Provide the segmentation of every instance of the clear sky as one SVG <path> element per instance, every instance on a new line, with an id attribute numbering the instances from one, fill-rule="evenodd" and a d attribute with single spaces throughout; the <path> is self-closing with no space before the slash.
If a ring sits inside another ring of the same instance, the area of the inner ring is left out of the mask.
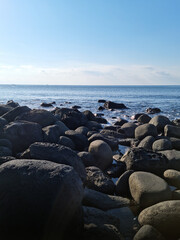
<path id="1" fill-rule="evenodd" d="M 109 85 L 148 84 L 180 84 L 180 0 L 0 0 L 0 83 L 22 84 L 87 84 Z"/>

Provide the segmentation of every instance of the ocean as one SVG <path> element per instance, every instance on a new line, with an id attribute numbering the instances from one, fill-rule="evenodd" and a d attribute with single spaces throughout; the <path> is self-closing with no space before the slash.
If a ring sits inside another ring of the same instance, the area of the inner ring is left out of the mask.
<path id="1" fill-rule="evenodd" d="M 73 105 L 77 105 L 81 106 L 80 112 L 87 109 L 95 113 L 99 113 L 101 112 L 97 108 L 103 104 L 98 103 L 98 99 L 103 99 L 125 104 L 129 109 L 111 111 L 106 109 L 102 113 L 104 113 L 106 119 L 111 123 L 117 120 L 113 118 L 123 118 L 129 120 L 132 115 L 136 113 L 145 112 L 148 107 L 157 107 L 161 109 L 161 115 L 164 115 L 168 117 L 172 120 L 180 117 L 180 85 L 176 86 L 73 86 L 35 85 L 0 85 L 0 103 L 5 103 L 9 100 L 13 100 L 17 102 L 22 106 L 25 105 L 31 108 L 43 108 L 39 105 L 43 102 L 50 102 L 55 101 L 56 103 L 53 107 L 72 107 Z M 50 110 L 53 108 L 47 108 Z"/>

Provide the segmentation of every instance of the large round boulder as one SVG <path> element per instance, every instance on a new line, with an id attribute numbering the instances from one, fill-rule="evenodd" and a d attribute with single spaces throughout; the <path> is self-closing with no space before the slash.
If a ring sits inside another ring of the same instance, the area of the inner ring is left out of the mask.
<path id="1" fill-rule="evenodd" d="M 157 151 L 170 150 L 172 149 L 172 145 L 170 140 L 166 139 L 159 139 L 155 141 L 154 140 L 152 147 L 153 151 Z"/>
<path id="2" fill-rule="evenodd" d="M 157 128 L 158 132 L 163 132 L 165 125 L 170 124 L 172 124 L 170 120 L 166 117 L 161 115 L 157 116 L 156 116 L 151 119 L 149 123 L 152 124 Z"/>
<path id="3" fill-rule="evenodd" d="M 88 151 L 93 155 L 96 161 L 96 166 L 98 167 L 102 170 L 104 170 L 110 166 L 113 160 L 112 157 L 112 151 L 108 144 L 105 142 L 101 140 L 96 140 L 92 142 L 91 143 Z"/>
<path id="4" fill-rule="evenodd" d="M 135 134 L 135 130 L 137 126 L 135 123 L 131 122 L 126 122 L 128 123 L 124 123 L 121 127 L 122 133 L 124 133 L 125 137 L 130 138 L 134 138 Z"/>
<path id="5" fill-rule="evenodd" d="M 88 148 L 88 144 L 89 145 L 87 137 L 85 135 L 75 132 L 77 131 L 71 130 L 69 130 L 65 132 L 65 136 L 71 139 L 73 142 L 75 146 L 76 150 L 81 151 L 86 150 L 84 149 Z"/>
<path id="6" fill-rule="evenodd" d="M 146 136 L 145 138 L 141 140 L 141 141 L 138 145 L 138 147 L 140 147 L 150 150 L 152 150 L 152 145 L 155 140 L 156 139 L 152 136 Z"/>
<path id="7" fill-rule="evenodd" d="M 83 197 L 83 185 L 77 173 L 69 166 L 58 164 L 52 162 L 40 160 L 12 160 L 0 166 L 0 192 L 3 193 L 0 197 L 0 217 L 1 239 L 35 239 L 67 239 L 66 231 L 72 223 L 74 216 L 81 204 L 81 201 Z"/>
<path id="8" fill-rule="evenodd" d="M 3 115 L 2 114 L 2 118 L 6 119 L 9 123 L 10 122 L 14 121 L 15 118 L 20 115 L 31 110 L 29 107 L 25 106 L 18 106 L 14 108 L 8 112 Z"/>
<path id="9" fill-rule="evenodd" d="M 169 169 L 165 171 L 164 174 L 165 179 L 169 184 L 170 185 L 177 187 L 179 190 L 180 188 L 180 171 L 178 171 L 171 169 Z"/>
<path id="10" fill-rule="evenodd" d="M 147 136 L 151 136 L 156 137 L 158 135 L 156 127 L 154 125 L 147 123 L 148 124 L 144 124 L 139 126 L 135 129 L 135 138 L 139 139 L 140 140 L 141 140 Z"/>
<path id="11" fill-rule="evenodd" d="M 164 128 L 164 132 L 165 136 L 179 138 L 180 140 L 180 127 L 168 125 L 167 124 Z"/>
<path id="12" fill-rule="evenodd" d="M 166 237 L 167 240 L 178 239 L 180 236 L 180 229 L 179 225 L 180 221 L 180 200 L 173 200 L 169 201 L 166 201 L 158 203 L 143 210 L 140 214 L 138 218 L 140 224 L 143 225 L 147 225 L 145 224 L 151 225 L 155 228 Z"/>
<path id="13" fill-rule="evenodd" d="M 143 225 L 135 235 L 133 239 L 134 240 L 165 240 L 165 239 L 160 232 L 156 230 L 153 226 L 149 225 L 144 225 L 144 227 Z"/>

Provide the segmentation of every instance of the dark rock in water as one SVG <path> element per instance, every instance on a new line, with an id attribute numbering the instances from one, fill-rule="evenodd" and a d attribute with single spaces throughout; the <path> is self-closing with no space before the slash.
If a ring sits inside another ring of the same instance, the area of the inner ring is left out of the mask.
<path id="1" fill-rule="evenodd" d="M 166 125 L 164 128 L 164 134 L 165 136 L 179 138 L 180 140 L 180 127 L 173 126 L 169 125 Z"/>
<path id="2" fill-rule="evenodd" d="M 100 133 L 101 134 L 106 137 L 119 138 L 117 139 L 124 138 L 125 138 L 125 136 L 117 131 L 111 130 L 104 128 L 106 129 L 101 130 Z"/>
<path id="3" fill-rule="evenodd" d="M 170 141 L 166 139 L 160 139 L 155 141 L 154 140 L 152 147 L 153 151 L 157 151 L 170 150 L 172 149 L 172 146 L 171 141 Z"/>
<path id="4" fill-rule="evenodd" d="M 104 104 L 104 107 L 107 109 L 127 109 L 127 108 L 124 104 L 120 103 L 115 103 L 110 101 L 106 101 Z"/>
<path id="5" fill-rule="evenodd" d="M 95 117 L 100 117 L 104 116 L 104 113 L 97 113 L 93 115 L 95 115 Z"/>
<path id="6" fill-rule="evenodd" d="M 86 136 L 82 134 L 80 134 L 73 130 L 69 130 L 65 132 L 65 136 L 69 137 L 74 143 L 75 144 L 75 148 L 79 151 L 81 151 L 85 150 L 88 146 L 89 145 L 88 140 Z"/>
<path id="7" fill-rule="evenodd" d="M 16 120 L 21 120 L 37 123 L 41 125 L 43 127 L 50 126 L 48 125 L 53 125 L 57 120 L 54 115 L 50 112 L 46 110 L 40 109 L 35 109 L 24 113 L 16 118 Z"/>
<path id="8" fill-rule="evenodd" d="M 138 126 L 134 123 L 130 122 L 126 123 L 124 123 L 121 127 L 121 129 L 123 132 L 125 136 L 125 137 L 130 138 L 134 138 L 135 134 L 135 130 L 137 127 Z"/>
<path id="9" fill-rule="evenodd" d="M 2 146 L 6 147 L 10 149 L 12 149 L 12 143 L 7 139 L 0 139 L 0 146 Z"/>
<path id="10" fill-rule="evenodd" d="M 137 120 L 140 116 L 144 114 L 145 113 L 138 113 L 136 114 L 132 116 L 131 115 L 131 120 Z"/>
<path id="11" fill-rule="evenodd" d="M 146 137 L 149 136 L 157 137 L 156 136 L 158 135 L 157 128 L 152 124 L 146 123 L 148 124 L 144 124 L 139 126 L 135 129 L 135 138 L 141 140 Z"/>
<path id="12" fill-rule="evenodd" d="M 138 117 L 137 121 L 143 124 L 148 123 L 149 123 L 150 119 L 151 121 L 151 117 L 150 117 L 146 114 L 142 114 L 142 115 Z"/>
<path id="13" fill-rule="evenodd" d="M 133 148 L 135 149 L 130 149 L 125 153 L 121 159 L 121 161 L 125 161 L 127 169 L 127 170 L 144 171 L 153 173 L 157 175 L 162 176 L 164 171 L 169 168 L 169 162 L 167 158 L 162 154 L 160 153 L 156 153 L 150 150 L 146 150 L 142 148 Z"/>
<path id="14" fill-rule="evenodd" d="M 77 132 L 76 133 L 85 135 L 86 136 L 88 135 L 86 134 L 90 131 L 89 130 L 87 127 L 83 126 L 80 126 L 82 127 L 78 127 L 75 131 Z"/>
<path id="15" fill-rule="evenodd" d="M 83 112 L 83 113 L 89 121 L 96 121 L 96 117 L 95 116 L 91 111 L 87 110 Z"/>
<path id="16" fill-rule="evenodd" d="M 9 100 L 6 104 L 6 105 L 11 107 L 14 108 L 18 107 L 20 105 L 18 103 L 13 101 L 14 100 Z"/>
<path id="17" fill-rule="evenodd" d="M 8 124 L 7 120 L 1 117 L 0 118 L 0 129 L 3 129 L 6 124 Z"/>
<path id="18" fill-rule="evenodd" d="M 106 172 L 107 175 L 112 178 L 118 178 L 125 172 L 126 168 L 126 166 L 124 162 L 120 162 L 119 160 L 118 164 L 112 164 L 112 166 L 107 169 Z"/>
<path id="19" fill-rule="evenodd" d="M 58 143 L 59 144 L 70 148 L 74 150 L 75 149 L 75 145 L 73 141 L 68 137 L 64 136 L 60 136 Z"/>
<path id="20" fill-rule="evenodd" d="M 11 110 L 3 115 L 2 114 L 2 118 L 6 119 L 8 121 L 6 122 L 10 122 L 14 121 L 15 118 L 22 114 L 26 112 L 29 112 L 31 109 L 29 107 L 25 106 L 20 106 L 16 107 Z"/>
<path id="21" fill-rule="evenodd" d="M 117 119 L 119 120 L 115 122 L 114 125 L 119 126 L 121 126 L 129 121 L 126 120 L 124 119 L 119 118 L 121 119 Z"/>
<path id="22" fill-rule="evenodd" d="M 171 122 L 167 117 L 159 115 L 160 116 L 156 116 L 151 119 L 149 123 L 154 125 L 157 129 L 159 133 L 163 132 L 164 131 L 164 127 L 168 124 L 170 125 L 172 124 Z"/>
<path id="23" fill-rule="evenodd" d="M 113 160 L 112 157 L 112 151 L 109 145 L 105 142 L 101 140 L 96 140 L 92 142 L 91 143 L 88 150 L 93 156 L 95 158 L 96 162 L 95 166 L 99 167 L 102 170 L 104 170 L 110 166 Z"/>
<path id="24" fill-rule="evenodd" d="M 84 206 L 94 207 L 106 211 L 104 210 L 115 209 L 121 207 L 129 206 L 131 204 L 129 199 L 117 196 L 109 195 L 103 193 L 90 189 L 85 188 L 84 193 L 83 202 L 82 202 Z"/>
<path id="25" fill-rule="evenodd" d="M 146 111 L 149 115 L 150 114 L 160 113 L 162 111 L 158 108 L 150 108 L 146 109 Z"/>
<path id="26" fill-rule="evenodd" d="M 104 124 L 107 124 L 108 123 L 106 119 L 102 117 L 96 117 L 96 122 Z"/>
<path id="27" fill-rule="evenodd" d="M 12 156 L 12 150 L 9 148 L 4 146 L 0 146 L 0 157 L 8 156 Z"/>
<path id="28" fill-rule="evenodd" d="M 86 151 L 82 152 L 79 152 L 78 155 L 81 159 L 83 163 L 85 166 L 85 167 L 94 166 L 96 165 L 96 161 L 94 157 L 90 152 L 84 152 Z"/>
<path id="29" fill-rule="evenodd" d="M 54 143 L 58 143 L 60 135 L 62 134 L 60 127 L 57 125 L 51 125 L 46 127 L 45 127 L 41 130 L 43 130 L 43 134 L 44 140 L 45 142 Z"/>
<path id="30" fill-rule="evenodd" d="M 118 126 L 113 125 L 113 127 L 111 124 L 110 126 L 106 126 L 102 129 L 105 130 L 112 130 L 116 132 L 117 132 L 120 127 Z"/>
<path id="31" fill-rule="evenodd" d="M 75 105 L 71 107 L 73 108 L 71 109 L 80 109 L 81 107 L 82 106 Z"/>
<path id="32" fill-rule="evenodd" d="M 96 140 L 101 140 L 105 142 L 110 146 L 113 151 L 118 150 L 118 140 L 114 138 L 107 137 L 99 133 L 93 133 L 95 134 L 91 135 L 92 136 L 88 138 L 89 143 L 90 143 Z"/>
<path id="33" fill-rule="evenodd" d="M 105 108 L 103 106 L 99 106 L 98 109 L 99 111 L 103 111 Z"/>
<path id="34" fill-rule="evenodd" d="M 154 240 L 165 240 L 165 239 L 160 232 L 153 227 L 154 226 L 149 225 L 145 225 L 141 227 L 134 237 L 133 240 L 144 240 L 142 239 L 146 240 L 145 239 L 149 240 L 153 239 Z"/>
<path id="35" fill-rule="evenodd" d="M 88 188 L 101 192 L 108 194 L 113 194 L 115 189 L 115 186 L 112 180 L 102 172 L 99 168 L 92 166 L 91 167 L 87 167 L 86 170 L 87 176 L 85 184 Z"/>
<path id="36" fill-rule="evenodd" d="M 88 121 L 85 125 L 89 130 L 94 131 L 95 130 L 96 131 L 100 129 L 102 129 L 102 125 L 99 123 L 95 121 Z"/>
<path id="37" fill-rule="evenodd" d="M 4 131 L 6 137 L 12 144 L 12 146 L 13 154 L 18 154 L 16 153 L 22 152 L 28 148 L 32 143 L 39 141 L 41 142 L 43 139 L 42 130 L 40 125 L 36 123 L 23 121 L 14 121 L 16 122 L 12 122 L 5 126 Z"/>
<path id="38" fill-rule="evenodd" d="M 134 172 L 133 170 L 129 170 L 125 172 L 124 172 L 119 178 L 116 183 L 115 192 L 117 195 L 125 197 L 129 197 L 127 198 L 131 197 L 131 195 L 129 185 L 129 179 L 130 175 Z"/>
<path id="39" fill-rule="evenodd" d="M 0 116 L 1 116 L 6 113 L 13 109 L 13 107 L 7 105 L 1 104 L 0 105 Z"/>
<path id="40" fill-rule="evenodd" d="M 88 121 L 86 116 L 82 113 L 76 109 L 63 108 L 61 109 L 57 109 L 55 113 L 55 114 L 59 116 L 59 120 L 60 120 L 70 129 L 74 130 L 79 127 L 81 126 L 85 126 L 85 125 L 87 122 Z"/>
<path id="41" fill-rule="evenodd" d="M 41 102 L 41 107 L 53 107 L 53 104 L 51 103 L 47 103 L 43 102 L 42 104 Z"/>
<path id="42" fill-rule="evenodd" d="M 98 102 L 99 103 L 105 103 L 107 101 L 103 99 L 99 99 Z"/>
<path id="43" fill-rule="evenodd" d="M 146 136 L 146 137 L 142 139 L 140 143 L 138 145 L 139 148 L 144 148 L 150 150 L 152 150 L 152 144 L 154 143 L 155 139 L 153 136 Z"/>
<path id="44" fill-rule="evenodd" d="M 30 147 L 30 152 L 31 158 L 36 159 L 46 160 L 57 163 L 64 164 L 72 166 L 76 170 L 83 181 L 85 180 L 86 176 L 86 174 L 84 166 L 81 160 L 74 151 L 67 147 L 56 144 L 44 143 L 37 142 L 37 143 L 32 144 Z"/>
<path id="45" fill-rule="evenodd" d="M 67 230 L 71 224 L 75 214 L 81 204 L 81 201 L 83 197 L 83 186 L 78 174 L 74 171 L 72 167 L 60 164 L 58 164 L 46 161 L 30 160 L 14 160 L 0 165 L 0 192 L 4 193 L 0 198 L 0 202 L 1 216 L 0 220 L 1 236 L 2 239 L 19 239 L 21 240 L 26 239 L 30 240 L 31 239 L 37 240 L 42 239 L 67 239 Z"/>

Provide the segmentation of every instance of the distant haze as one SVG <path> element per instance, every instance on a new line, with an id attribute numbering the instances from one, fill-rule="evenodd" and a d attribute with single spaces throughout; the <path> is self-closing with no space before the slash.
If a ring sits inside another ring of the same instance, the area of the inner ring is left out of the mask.
<path id="1" fill-rule="evenodd" d="M 149 1 L 141 0 L 51 0 L 33 0 L 29 1 L 19 0 L 0 0 L 0 84 L 20 84 L 81 85 L 157 85 L 180 84 L 180 0 L 175 0 L 171 1 L 167 0 L 153 0 Z"/>

